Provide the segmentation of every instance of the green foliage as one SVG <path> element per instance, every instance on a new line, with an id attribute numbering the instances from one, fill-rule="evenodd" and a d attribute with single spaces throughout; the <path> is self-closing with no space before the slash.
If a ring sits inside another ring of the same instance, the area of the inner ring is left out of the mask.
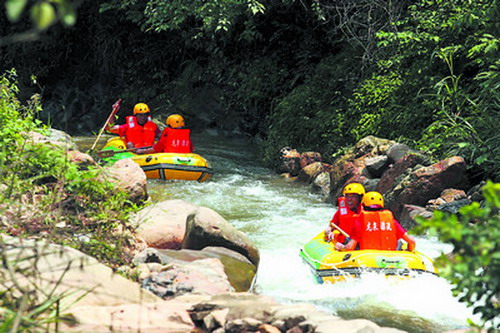
<path id="1" fill-rule="evenodd" d="M 127 10 L 130 19 L 141 25 L 144 30 L 158 32 L 186 28 L 186 26 L 194 22 L 199 34 L 194 35 L 193 37 L 199 37 L 205 33 L 214 33 L 220 31 L 228 31 L 231 25 L 237 20 L 238 16 L 243 15 L 247 13 L 253 15 L 264 13 L 265 8 L 263 4 L 256 0 L 203 1 L 199 0 L 175 0 L 171 1 L 153 0 L 149 1 L 144 5 L 141 1 L 133 0 L 127 1 L 110 1 L 102 5 L 101 10 L 103 12 L 113 9 Z"/>
<path id="2" fill-rule="evenodd" d="M 395 103 L 394 99 L 402 81 L 399 75 L 393 72 L 381 75 L 374 75 L 369 79 L 365 80 L 354 93 L 350 102 L 350 106 L 349 110 L 353 115 L 353 120 L 357 123 L 352 130 L 353 135 L 358 141 L 366 136 L 371 135 L 383 137 L 394 137 L 398 134 L 399 130 L 390 125 L 395 121 L 401 124 L 400 120 L 404 115 L 402 108 Z"/>
<path id="3" fill-rule="evenodd" d="M 315 72 L 306 80 L 304 84 L 297 87 L 280 101 L 272 111 L 268 119 L 269 127 L 268 137 L 264 146 L 265 159 L 270 162 L 279 155 L 278 153 L 281 148 L 288 146 L 295 148 L 301 151 L 310 150 L 318 150 L 328 155 L 333 153 L 352 139 L 349 131 L 353 123 L 345 113 L 346 108 L 345 95 L 349 94 L 350 83 L 342 74 L 350 64 L 349 51 L 326 59 L 317 66 Z"/>
<path id="4" fill-rule="evenodd" d="M 455 1 L 422 0 L 408 7 L 408 13 L 393 25 L 393 30 L 378 31 L 379 44 L 378 68 L 370 80 L 363 81 L 354 94 L 350 112 L 362 115 L 355 130 L 358 138 L 368 134 L 379 135 L 393 139 L 398 138 L 419 142 L 419 148 L 441 158 L 454 154 L 461 154 L 471 166 L 482 168 L 487 176 L 497 180 L 500 175 L 497 169 L 500 138 L 493 125 L 499 114 L 498 93 L 492 89 L 498 89 L 498 23 L 497 1 Z"/>
<path id="5" fill-rule="evenodd" d="M 57 327 L 57 323 L 67 319 L 60 316 L 61 308 L 60 302 L 68 293 L 57 294 L 52 290 L 40 290 L 38 283 L 40 278 L 38 270 L 34 269 L 33 261 L 39 260 L 46 254 L 37 252 L 31 245 L 25 245 L 17 249 L 19 251 L 14 259 L 7 257 L 7 253 L 13 249 L 0 237 L 0 261 L 2 265 L 0 272 L 0 332 L 17 332 L 50 331 L 49 327 Z"/>
<path id="6" fill-rule="evenodd" d="M 500 184 L 489 182 L 482 188 L 485 199 L 484 205 L 474 202 L 467 206 L 461 208 L 458 215 L 449 215 L 437 210 L 431 219 L 427 220 L 420 218 L 420 231 L 428 230 L 432 232 L 437 232 L 441 241 L 451 243 L 454 247 L 451 256 L 442 254 L 435 263 L 440 267 L 440 275 L 448 279 L 454 286 L 453 293 L 458 296 L 461 302 L 465 302 L 474 308 L 474 313 L 479 313 L 488 326 L 492 328 L 500 313 L 500 306 L 496 298 L 500 292 L 500 248 L 498 240 L 500 236 Z"/>
<path id="7" fill-rule="evenodd" d="M 0 110 L 1 116 L 0 142 L 2 146 L 0 153 L 0 183 L 7 187 L 0 192 L 0 210 L 4 216 L 9 216 L 10 223 L 2 231 L 10 234 L 28 236 L 42 232 L 53 242 L 66 244 L 70 240 L 69 244 L 83 251 L 87 250 L 109 264 L 118 265 L 127 261 L 127 251 L 123 251 L 128 244 L 127 237 L 113 231 L 123 227 L 129 213 L 138 209 L 127 200 L 124 193 L 115 189 L 112 184 L 98 180 L 100 171 L 97 167 L 81 168 L 69 162 L 64 149 L 48 144 L 35 143 L 30 137 L 35 130 L 45 132 L 33 118 L 34 114 L 41 107 L 35 102 L 27 107 L 21 105 L 16 96 L 19 92 L 15 80 L 14 71 L 7 75 L 0 76 Z M 89 235 L 92 246 L 82 241 L 75 241 L 73 234 Z M 112 248 L 105 244 L 114 244 Z"/>
<path id="8" fill-rule="evenodd" d="M 32 23 L 34 25 L 41 30 L 45 30 L 54 24 L 59 21 L 68 26 L 70 26 L 74 24 L 76 20 L 76 13 L 73 4 L 71 0 L 59 0 L 55 1 L 37 0 L 36 1 L 30 0 L 6 0 L 5 7 L 7 17 L 11 22 L 15 22 L 19 21 L 26 10 L 29 10 Z"/>

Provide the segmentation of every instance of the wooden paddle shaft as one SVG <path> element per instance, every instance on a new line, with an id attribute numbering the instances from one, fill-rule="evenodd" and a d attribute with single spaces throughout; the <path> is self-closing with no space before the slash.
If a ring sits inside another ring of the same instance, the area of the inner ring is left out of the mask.
<path id="1" fill-rule="evenodd" d="M 120 99 L 114 103 L 112 107 L 112 111 L 110 115 L 108 117 L 104 125 L 98 134 L 97 138 L 94 143 L 90 149 L 90 151 L 93 151 L 96 145 L 105 129 L 108 125 L 112 119 L 116 114 L 119 111 L 122 99 Z"/>
<path id="2" fill-rule="evenodd" d="M 335 223 L 331 222 L 330 223 L 331 225 L 339 231 L 345 236 L 349 238 L 351 238 L 349 234 L 348 234 L 338 226 Z"/>

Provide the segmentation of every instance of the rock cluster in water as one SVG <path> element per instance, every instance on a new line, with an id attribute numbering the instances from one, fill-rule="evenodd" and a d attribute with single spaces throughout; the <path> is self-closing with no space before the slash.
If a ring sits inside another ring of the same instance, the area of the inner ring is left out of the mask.
<path id="1" fill-rule="evenodd" d="M 316 152 L 307 152 L 301 153 L 291 148 L 285 148 L 281 150 L 280 162 L 278 170 L 283 176 L 292 181 L 302 182 L 311 184 L 313 188 L 321 192 L 326 200 L 335 203 L 345 185 L 352 182 L 362 183 L 368 191 L 378 191 L 384 195 L 386 207 L 392 210 L 395 216 L 408 231 L 415 225 L 415 216 L 421 216 L 428 219 L 434 210 L 439 210 L 456 213 L 460 207 L 464 206 L 474 201 L 479 201 L 483 199 L 479 191 L 481 184 L 471 186 L 466 174 L 466 164 L 463 158 L 459 156 L 455 156 L 433 163 L 430 158 L 421 152 L 411 149 L 406 145 L 389 140 L 368 136 L 357 143 L 350 151 L 336 159 L 333 163 L 324 163 L 320 154 Z"/>

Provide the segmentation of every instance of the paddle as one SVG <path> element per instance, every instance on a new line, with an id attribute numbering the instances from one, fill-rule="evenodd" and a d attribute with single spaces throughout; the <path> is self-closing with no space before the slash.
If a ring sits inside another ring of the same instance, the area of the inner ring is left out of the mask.
<path id="1" fill-rule="evenodd" d="M 115 154 L 127 152 L 134 152 L 140 149 L 149 149 L 153 147 L 151 146 L 147 146 L 149 147 L 132 148 L 123 150 L 102 150 L 97 152 L 97 155 L 101 158 L 105 158 L 114 156 Z"/>
<path id="2" fill-rule="evenodd" d="M 331 225 L 339 231 L 345 236 L 349 238 L 351 238 L 349 234 L 348 234 L 338 226 L 332 222 L 330 222 Z"/>
<path id="3" fill-rule="evenodd" d="M 123 99 L 119 99 L 113 104 L 111 113 L 108 117 L 104 125 L 99 132 L 97 138 L 94 143 L 90 149 L 90 151 L 93 151 L 96 145 L 105 129 L 118 112 L 119 111 L 122 100 Z"/>

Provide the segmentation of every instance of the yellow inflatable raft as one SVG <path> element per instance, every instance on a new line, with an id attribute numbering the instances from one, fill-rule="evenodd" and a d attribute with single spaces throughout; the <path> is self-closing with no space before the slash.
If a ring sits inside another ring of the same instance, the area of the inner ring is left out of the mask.
<path id="1" fill-rule="evenodd" d="M 172 179 L 181 180 L 193 180 L 201 182 L 205 181 L 211 178 L 213 172 L 208 162 L 200 155 L 192 153 L 185 154 L 175 153 L 158 153 L 138 155 L 131 152 L 115 152 L 110 156 L 102 159 L 109 163 L 113 163 L 120 159 L 130 158 L 140 165 L 146 174 L 147 178 L 168 180 Z M 101 152 L 106 152 L 107 150 L 116 151 L 126 150 L 126 146 L 123 140 L 119 137 L 115 137 L 108 140 Z"/>
<path id="2" fill-rule="evenodd" d="M 319 283 L 327 282 L 333 283 L 357 277 L 366 272 L 374 272 L 382 274 L 389 277 L 407 278 L 414 275 L 425 273 L 436 274 L 436 270 L 431 259 L 419 252 L 399 251 L 366 250 L 346 251 L 336 251 L 333 243 L 324 241 L 324 234 L 323 231 L 303 246 L 299 254 L 310 267 Z"/>

